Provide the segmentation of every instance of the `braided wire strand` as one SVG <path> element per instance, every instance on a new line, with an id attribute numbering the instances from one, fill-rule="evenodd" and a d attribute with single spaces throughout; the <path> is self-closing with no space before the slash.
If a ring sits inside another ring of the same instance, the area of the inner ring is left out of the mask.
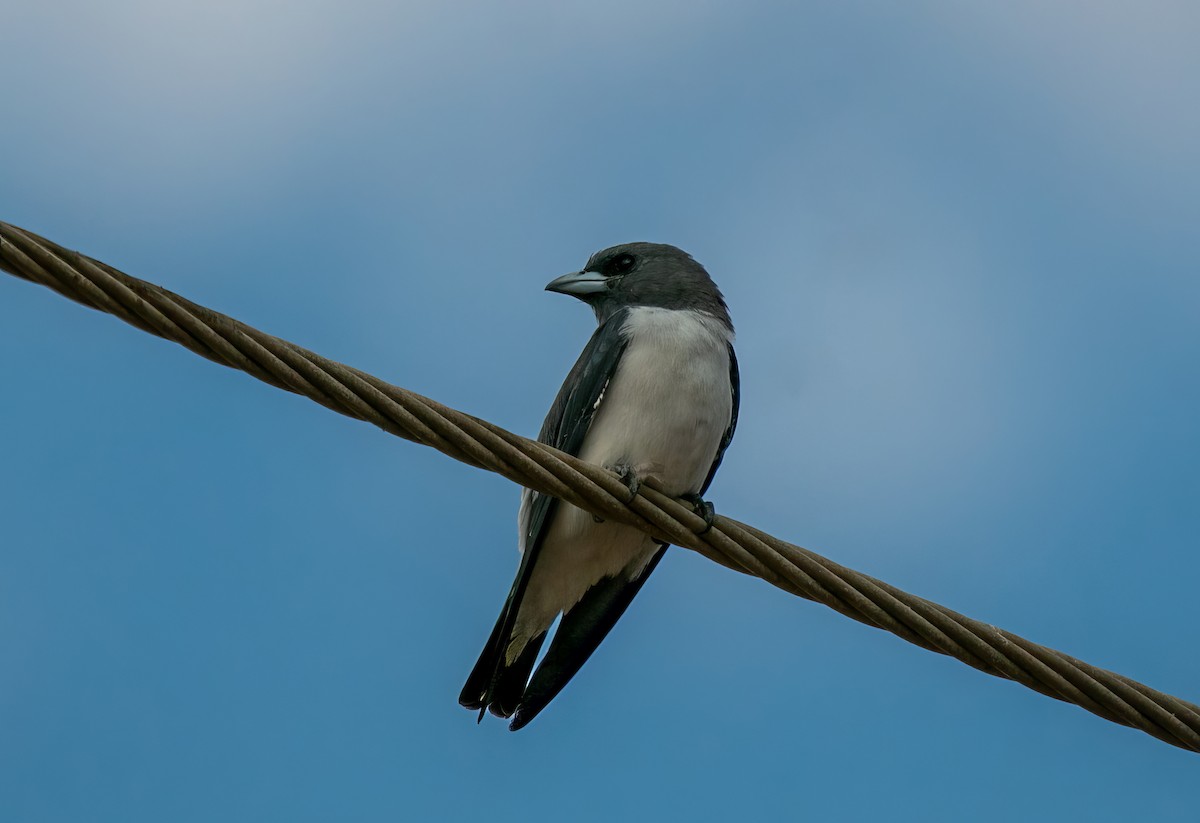
<path id="1" fill-rule="evenodd" d="M 371 423 L 389 433 L 436 449 L 461 462 L 492 471 L 522 485 L 559 498 L 593 514 L 635 526 L 654 537 L 695 551 L 733 570 L 756 576 L 794 595 L 820 603 L 862 623 L 885 630 L 924 649 L 951 656 L 983 672 L 1011 680 L 1043 694 L 1079 706 L 1107 720 L 1138 729 L 1177 747 L 1200 752 L 1200 706 L 965 616 L 721 515 L 710 529 L 686 502 L 667 497 L 648 482 L 633 500 L 615 474 L 270 335 L 12 225 L 0 222 L 0 268 L 18 277 L 45 286 L 88 307 L 107 312 L 144 331 L 175 342 L 212 361 L 242 371 L 266 383 L 309 398 L 341 414 Z"/>

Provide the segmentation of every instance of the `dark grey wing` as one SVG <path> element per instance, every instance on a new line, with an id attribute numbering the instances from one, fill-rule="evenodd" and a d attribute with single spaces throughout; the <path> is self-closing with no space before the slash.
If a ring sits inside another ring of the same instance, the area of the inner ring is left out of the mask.
<path id="1" fill-rule="evenodd" d="M 730 423 L 721 440 L 713 462 L 699 494 L 703 495 L 711 484 L 722 461 L 725 452 L 732 440 L 737 426 L 740 402 L 740 377 L 737 360 L 732 344 L 728 345 L 728 352 L 730 371 L 729 377 L 732 397 L 732 406 Z"/>
<path id="2" fill-rule="evenodd" d="M 507 717 L 515 712 L 545 634 L 535 637 L 512 665 L 506 665 L 506 652 L 519 609 L 551 519 L 558 502 L 556 498 L 531 491 L 529 503 L 522 507 L 522 518 L 519 526 L 523 533 L 524 549 L 517 575 L 498 620 L 480 657 L 460 694 L 460 705 L 475 710 L 490 708 L 498 716 Z M 627 342 L 621 332 L 628 312 L 622 311 L 612 316 L 595 331 L 564 382 L 544 422 L 538 440 L 573 455 L 577 455 L 607 386 L 615 372 Z"/>
<path id="3" fill-rule="evenodd" d="M 628 309 L 614 315 L 596 330 L 565 380 L 543 423 L 538 440 L 569 454 L 577 456 L 607 387 L 616 371 L 627 342 L 621 331 L 628 314 Z M 524 533 L 526 559 L 539 549 L 545 526 L 558 502 L 555 498 L 530 490 L 530 500 L 524 511 L 519 527 Z"/>

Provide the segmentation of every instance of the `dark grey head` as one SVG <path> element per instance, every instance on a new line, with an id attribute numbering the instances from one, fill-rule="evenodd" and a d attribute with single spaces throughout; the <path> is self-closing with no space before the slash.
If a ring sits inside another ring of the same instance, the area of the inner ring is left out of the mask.
<path id="1" fill-rule="evenodd" d="M 684 251 L 671 245 L 641 242 L 615 246 L 593 254 L 582 271 L 557 278 L 546 286 L 547 290 L 571 295 L 590 305 L 601 324 L 621 309 L 636 306 L 703 311 L 719 319 L 732 329 L 727 307 L 719 290 L 703 267 Z"/>

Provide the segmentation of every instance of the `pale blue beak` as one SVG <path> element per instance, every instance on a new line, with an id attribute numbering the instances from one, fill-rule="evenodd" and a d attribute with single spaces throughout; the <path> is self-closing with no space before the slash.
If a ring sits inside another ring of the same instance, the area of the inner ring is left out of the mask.
<path id="1" fill-rule="evenodd" d="M 561 276 L 547 284 L 545 290 L 581 297 L 598 293 L 607 290 L 607 278 L 598 272 L 582 271 Z"/>

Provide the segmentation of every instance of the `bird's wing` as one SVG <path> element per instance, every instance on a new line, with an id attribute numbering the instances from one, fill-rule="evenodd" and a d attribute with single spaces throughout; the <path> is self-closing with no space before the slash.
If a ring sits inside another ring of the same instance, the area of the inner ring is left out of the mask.
<path id="1" fill-rule="evenodd" d="M 614 315 L 596 330 L 561 387 L 540 431 L 538 440 L 569 454 L 577 456 L 610 382 L 615 374 L 628 341 L 622 332 L 628 312 L 624 310 Z M 524 510 L 519 526 L 522 532 L 525 556 L 537 552 L 557 499 L 531 490 L 531 500 Z"/>
<path id="2" fill-rule="evenodd" d="M 738 420 L 740 401 L 740 376 L 736 356 L 732 344 L 728 344 L 728 354 L 730 371 L 729 376 L 731 391 L 731 416 L 729 425 L 722 437 L 713 462 L 699 494 L 703 495 L 710 485 L 723 459 L 724 454 L 733 439 Z"/>
<path id="3" fill-rule="evenodd" d="M 491 706 L 494 713 L 507 717 L 516 709 L 545 635 L 534 637 L 511 666 L 507 664 L 506 653 L 521 604 L 558 500 L 538 492 L 527 491 L 529 498 L 521 508 L 520 523 L 523 551 L 517 575 L 496 625 L 460 696 L 460 704 L 473 710 Z M 622 332 L 628 311 L 617 313 L 596 329 L 563 384 L 545 419 L 538 440 L 568 453 L 577 455 L 610 380 L 616 371 L 627 342 Z"/>

